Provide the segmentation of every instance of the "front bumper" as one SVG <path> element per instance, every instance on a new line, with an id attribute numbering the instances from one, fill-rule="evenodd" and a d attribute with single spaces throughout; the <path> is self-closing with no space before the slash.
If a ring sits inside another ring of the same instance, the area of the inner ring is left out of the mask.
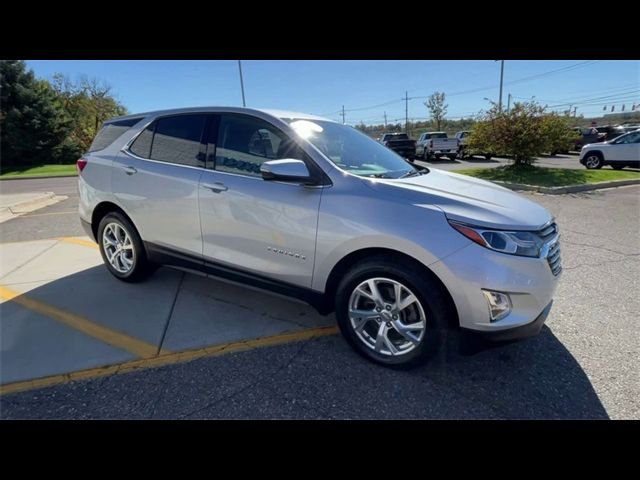
<path id="1" fill-rule="evenodd" d="M 543 323 L 551 304 L 561 273 L 555 276 L 547 258 L 532 258 L 509 255 L 493 251 L 473 243 L 433 264 L 428 266 L 441 280 L 449 292 L 456 306 L 460 328 L 505 339 L 511 336 L 519 339 L 524 332 L 532 331 L 537 334 L 536 322 Z M 494 322 L 490 321 L 489 309 L 486 299 L 482 293 L 483 289 L 509 294 L 512 307 L 510 312 L 506 317 Z"/>
<path id="2" fill-rule="evenodd" d="M 538 316 L 530 323 L 506 330 L 490 331 L 480 331 L 463 328 L 461 329 L 462 333 L 466 335 L 477 336 L 483 339 L 496 342 L 511 341 L 518 340 L 534 336 L 539 333 L 547 318 L 552 306 L 553 301 L 551 301 Z"/>

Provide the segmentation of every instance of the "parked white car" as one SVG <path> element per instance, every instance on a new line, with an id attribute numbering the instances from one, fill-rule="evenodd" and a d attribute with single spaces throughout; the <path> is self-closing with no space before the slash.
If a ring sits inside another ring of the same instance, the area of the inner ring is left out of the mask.
<path id="1" fill-rule="evenodd" d="M 584 165 L 587 169 L 599 169 L 606 165 L 611 165 L 614 169 L 618 170 L 628 166 L 632 166 L 640 168 L 640 129 L 635 131 L 625 134 L 606 142 L 587 144 L 582 147 L 580 155 L 580 163 Z"/>

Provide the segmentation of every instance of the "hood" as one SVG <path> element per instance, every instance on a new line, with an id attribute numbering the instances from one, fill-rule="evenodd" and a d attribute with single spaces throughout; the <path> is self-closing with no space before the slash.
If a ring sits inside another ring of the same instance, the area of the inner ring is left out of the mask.
<path id="1" fill-rule="evenodd" d="M 510 190 L 490 182 L 459 174 L 430 168 L 429 174 L 402 179 L 366 181 L 370 187 L 386 195 L 400 196 L 414 204 L 434 205 L 443 210 L 447 218 L 483 227 L 503 229 L 537 230 L 554 218 L 544 207 Z"/>
<path id="2" fill-rule="evenodd" d="M 582 149 L 587 149 L 600 147 L 604 145 L 609 145 L 610 143 L 610 141 L 599 141 L 601 142 L 590 143 L 583 145 Z"/>

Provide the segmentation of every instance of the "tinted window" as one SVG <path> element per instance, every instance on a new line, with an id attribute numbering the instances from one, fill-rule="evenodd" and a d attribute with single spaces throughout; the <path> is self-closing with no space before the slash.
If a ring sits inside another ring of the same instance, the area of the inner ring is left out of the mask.
<path id="1" fill-rule="evenodd" d="M 131 127 L 140 121 L 142 117 L 134 118 L 105 123 L 94 139 L 89 149 L 90 152 L 98 151 L 106 148 L 111 144 Z"/>
<path id="2" fill-rule="evenodd" d="M 620 137 L 618 137 L 614 143 L 619 144 L 628 144 L 639 143 L 640 141 L 640 132 L 632 132 Z"/>
<path id="3" fill-rule="evenodd" d="M 268 123 L 259 119 L 237 115 L 229 115 L 221 117 L 219 126 L 215 160 L 215 169 L 221 171 L 260 177 L 260 166 L 266 161 L 276 159 L 291 158 L 302 159 L 302 155 L 294 142 L 287 138 L 284 134 Z"/>
<path id="4" fill-rule="evenodd" d="M 156 160 L 172 163 L 193 166 L 203 166 L 203 162 L 199 158 L 202 133 L 206 117 L 203 113 L 195 115 L 182 115 L 162 118 L 157 121 L 153 138 L 150 158 Z"/>
<path id="5" fill-rule="evenodd" d="M 153 132 L 155 127 L 155 123 L 152 123 L 140 134 L 129 148 L 130 151 L 136 155 L 143 158 L 149 158 L 153 136 Z"/>

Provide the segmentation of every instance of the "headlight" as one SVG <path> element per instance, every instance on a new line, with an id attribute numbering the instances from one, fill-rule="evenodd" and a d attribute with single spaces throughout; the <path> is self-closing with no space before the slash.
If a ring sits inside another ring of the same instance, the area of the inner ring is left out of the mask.
<path id="1" fill-rule="evenodd" d="M 534 232 L 522 231 L 511 231 L 495 230 L 478 227 L 474 227 L 449 220 L 450 225 L 466 237 L 484 247 L 500 252 L 508 254 L 531 257 L 539 257 L 542 246 L 542 241 Z"/>

